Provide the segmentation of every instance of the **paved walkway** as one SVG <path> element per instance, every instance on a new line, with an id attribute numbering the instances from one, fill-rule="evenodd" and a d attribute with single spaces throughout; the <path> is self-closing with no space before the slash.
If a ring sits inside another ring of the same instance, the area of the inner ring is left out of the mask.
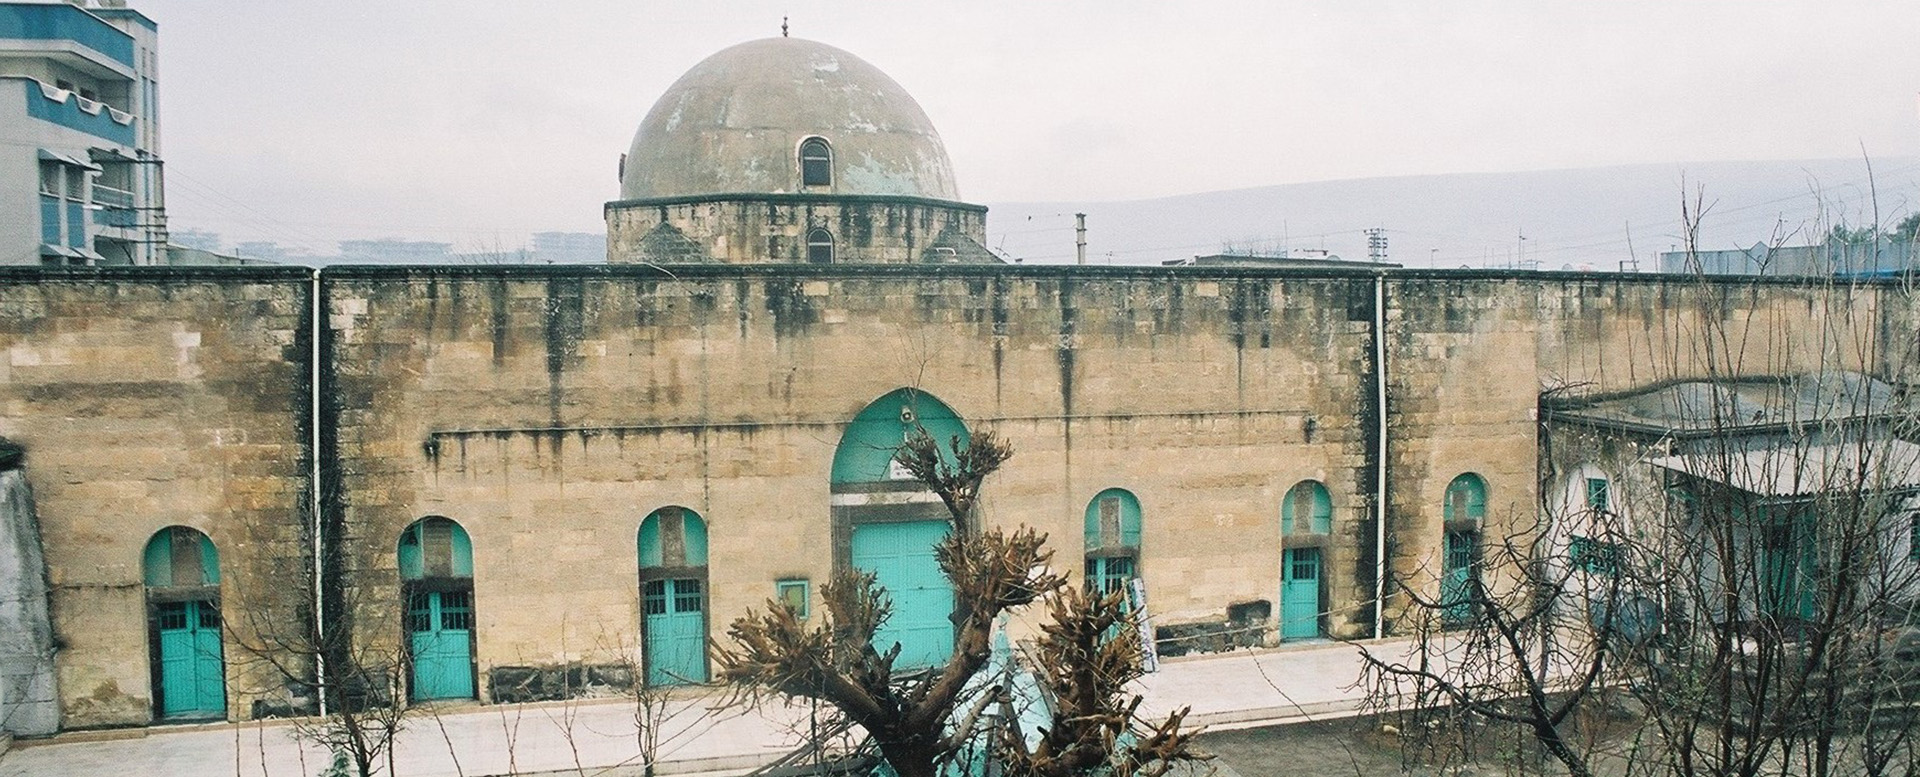
<path id="1" fill-rule="evenodd" d="M 614 775 L 639 774 L 642 761 L 634 703 L 626 698 L 560 703 L 439 708 L 411 712 L 395 746 L 394 767 L 399 777 L 468 777 L 551 774 Z M 71 733 L 47 740 L 19 742 L 0 759 L 0 777 L 94 777 L 98 775 L 284 777 L 317 775 L 329 761 L 323 750 L 295 738 L 296 727 L 287 720 Z M 1358 647 L 1329 641 L 1267 650 L 1165 660 L 1157 673 L 1142 679 L 1143 715 L 1153 720 L 1180 706 L 1192 706 L 1189 723 L 1228 728 L 1351 714 L 1357 710 L 1360 694 L 1352 687 L 1361 672 Z M 809 732 L 810 710 L 803 705 L 747 711 L 722 705 L 712 694 L 677 693 L 658 717 L 660 774 L 742 772 L 768 762 L 795 747 Z M 1404 642 L 1371 643 L 1375 653 L 1397 653 L 1407 647 Z"/>

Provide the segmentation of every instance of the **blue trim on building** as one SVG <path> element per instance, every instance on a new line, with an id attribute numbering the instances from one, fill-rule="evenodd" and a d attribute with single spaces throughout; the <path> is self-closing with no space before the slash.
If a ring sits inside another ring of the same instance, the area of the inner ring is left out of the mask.
<path id="1" fill-rule="evenodd" d="M 157 32 L 157 23 L 140 12 L 129 8 L 93 8 L 87 10 L 100 17 L 110 19 L 129 19 L 143 27 L 149 30 Z"/>
<path id="2" fill-rule="evenodd" d="M 68 201 L 66 226 L 68 233 L 68 246 L 76 248 L 82 248 L 88 246 L 85 205 L 77 201 Z"/>
<path id="3" fill-rule="evenodd" d="M 131 147 L 135 145 L 136 131 L 133 123 L 121 124 L 113 120 L 108 108 L 103 108 L 98 115 L 81 110 L 78 96 L 70 96 L 65 102 L 48 98 L 36 81 L 21 80 L 29 116 L 98 137 L 123 146 Z"/>
<path id="4" fill-rule="evenodd" d="M 87 11 L 64 3 L 54 4 L 0 4 L 0 38 L 54 41 L 71 41 L 91 49 L 130 68 L 135 66 L 134 42 L 131 35 Z"/>
<path id="5" fill-rule="evenodd" d="M 50 195 L 41 194 L 40 198 L 41 232 L 41 242 L 45 244 L 57 244 L 61 242 L 62 232 L 60 214 L 60 199 Z"/>

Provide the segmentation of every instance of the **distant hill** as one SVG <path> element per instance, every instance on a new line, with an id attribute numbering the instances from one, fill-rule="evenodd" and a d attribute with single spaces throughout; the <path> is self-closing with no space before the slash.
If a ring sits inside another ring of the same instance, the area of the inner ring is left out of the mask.
<path id="1" fill-rule="evenodd" d="M 1682 243 L 1681 196 L 1701 195 L 1709 206 L 1698 235 L 1700 249 L 1747 247 L 1758 241 L 1799 243 L 1837 223 L 1860 226 L 1872 223 L 1876 198 L 1880 222 L 1887 225 L 1920 206 L 1920 157 L 1874 159 L 1871 179 L 1862 159 L 1662 164 L 1514 173 L 1456 174 L 1330 181 L 1201 193 L 1146 200 L 1099 202 L 990 203 L 988 244 L 1003 255 L 1036 264 L 1074 262 L 1073 213 L 1088 214 L 1089 264 L 1147 264 L 1228 250 L 1271 252 L 1322 248 L 1349 260 L 1367 258 L 1366 228 L 1386 228 L 1389 260 L 1411 267 L 1510 266 L 1518 260 L 1546 269 L 1614 269 L 1636 256 L 1643 271 L 1655 268 L 1658 254 Z"/>

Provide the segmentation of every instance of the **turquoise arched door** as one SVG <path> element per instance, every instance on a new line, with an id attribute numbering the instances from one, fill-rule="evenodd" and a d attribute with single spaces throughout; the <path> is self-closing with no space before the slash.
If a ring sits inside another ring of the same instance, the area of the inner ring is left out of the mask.
<path id="1" fill-rule="evenodd" d="M 226 707 L 217 550 L 206 535 L 188 527 L 171 527 L 154 534 L 143 552 L 143 574 L 148 594 L 153 645 L 155 704 L 158 717 L 176 719 L 225 718 Z"/>
<path id="2" fill-rule="evenodd" d="M 1130 491 L 1118 488 L 1109 488 L 1096 495 L 1088 504 L 1083 519 L 1084 546 L 1086 550 L 1085 581 L 1090 590 L 1099 593 L 1121 592 L 1138 573 L 1138 562 L 1143 520 L 1139 501 Z"/>
<path id="3" fill-rule="evenodd" d="M 1309 480 L 1298 483 L 1289 490 L 1282 504 L 1282 519 L 1285 547 L 1282 560 L 1282 587 L 1280 617 L 1280 634 L 1283 639 L 1307 639 L 1321 636 L 1322 588 L 1323 569 L 1322 545 L 1313 543 L 1324 542 L 1330 533 L 1332 509 L 1330 495 L 1322 483 Z"/>
<path id="4" fill-rule="evenodd" d="M 430 517 L 414 523 L 402 534 L 397 550 L 406 603 L 405 622 L 411 666 L 410 698 L 417 701 L 475 697 L 473 572 L 471 542 L 466 532 L 454 521 L 441 517 Z"/>
<path id="5" fill-rule="evenodd" d="M 1487 497 L 1485 482 L 1476 474 L 1466 473 L 1456 477 L 1448 486 L 1443 511 L 1446 526 L 1442 550 L 1442 571 L 1439 603 L 1443 621 L 1452 624 L 1464 623 L 1472 617 L 1472 591 L 1478 571 L 1477 567 L 1480 527 L 1486 513 Z"/>
<path id="6" fill-rule="evenodd" d="M 892 460 L 909 433 L 921 428 L 949 452 L 956 437 L 962 446 L 970 439 L 966 427 L 952 410 L 930 394 L 903 388 L 879 398 L 860 412 L 847 427 L 836 450 L 831 475 L 837 521 L 845 521 L 850 565 L 872 573 L 894 603 L 891 618 L 876 632 L 874 647 L 883 652 L 899 645 L 898 667 L 926 667 L 945 661 L 953 649 L 954 631 L 950 617 L 954 607 L 952 588 L 938 565 L 934 549 L 953 527 L 951 516 L 930 493 Z"/>
<path id="7" fill-rule="evenodd" d="M 707 530 L 705 521 L 694 511 L 680 507 L 664 507 L 645 517 L 639 530 L 638 544 L 641 572 L 641 594 L 646 682 L 650 687 L 705 682 L 708 678 L 707 651 Z"/>

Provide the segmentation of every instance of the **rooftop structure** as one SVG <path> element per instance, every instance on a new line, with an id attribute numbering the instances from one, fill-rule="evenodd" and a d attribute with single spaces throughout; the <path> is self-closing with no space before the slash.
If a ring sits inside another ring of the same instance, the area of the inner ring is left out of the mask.
<path id="1" fill-rule="evenodd" d="M 165 264 L 166 226 L 162 185 L 156 75 L 157 28 L 153 21 L 117 0 L 64 3 L 28 2 L 0 3 L 0 215 L 0 264 L 97 265 Z"/>

